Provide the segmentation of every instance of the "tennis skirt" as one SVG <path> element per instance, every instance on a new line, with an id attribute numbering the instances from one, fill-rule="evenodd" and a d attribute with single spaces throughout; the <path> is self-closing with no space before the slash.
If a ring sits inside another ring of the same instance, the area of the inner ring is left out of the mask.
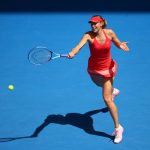
<path id="1" fill-rule="evenodd" d="M 90 70 L 88 67 L 88 72 L 92 81 L 98 86 L 102 87 L 104 82 L 104 78 L 112 78 L 110 77 L 114 78 L 116 74 L 117 70 L 117 63 L 113 60 L 112 59 L 112 64 L 110 68 L 106 70 Z"/>
<path id="2" fill-rule="evenodd" d="M 87 70 L 90 75 L 99 75 L 105 78 L 114 77 L 115 77 L 117 70 L 118 65 L 117 65 L 116 61 L 112 60 L 112 62 L 110 68 L 109 68 L 105 70 L 91 70 L 89 67 Z"/>

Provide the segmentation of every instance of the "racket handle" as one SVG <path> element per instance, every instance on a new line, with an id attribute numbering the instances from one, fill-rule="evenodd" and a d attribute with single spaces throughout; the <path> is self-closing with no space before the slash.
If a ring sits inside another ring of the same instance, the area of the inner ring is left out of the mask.
<path id="1" fill-rule="evenodd" d="M 62 54 L 59 56 L 63 57 L 67 57 L 69 55 L 67 54 Z"/>

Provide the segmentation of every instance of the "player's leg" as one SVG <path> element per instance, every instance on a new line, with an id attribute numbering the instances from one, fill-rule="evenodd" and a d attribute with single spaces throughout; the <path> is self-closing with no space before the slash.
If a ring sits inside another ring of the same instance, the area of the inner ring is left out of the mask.
<path id="1" fill-rule="evenodd" d="M 104 80 L 102 76 L 98 75 L 90 75 L 91 79 L 97 86 L 102 87 L 104 82 Z M 119 95 L 120 92 L 119 89 L 115 88 L 112 88 L 112 100 L 114 100 L 117 95 Z M 113 80 L 114 80 L 114 79 L 113 78 Z"/>
<path id="2" fill-rule="evenodd" d="M 121 142 L 122 138 L 122 135 L 123 129 L 119 123 L 118 118 L 118 113 L 117 108 L 115 104 L 112 100 L 113 83 L 113 79 L 111 78 L 105 78 L 104 81 L 102 89 L 103 89 L 103 97 L 104 101 L 106 104 L 109 110 L 111 115 L 114 122 L 115 130 L 115 137 L 114 142 L 117 143 Z"/>
<path id="3" fill-rule="evenodd" d="M 116 106 L 112 100 L 112 89 L 113 91 L 112 82 L 113 82 L 112 78 L 105 78 L 104 81 L 102 89 L 103 91 L 102 90 L 103 94 L 103 97 L 104 101 L 109 109 L 114 122 L 115 127 L 116 129 L 119 125 L 118 118 L 118 114 Z"/>

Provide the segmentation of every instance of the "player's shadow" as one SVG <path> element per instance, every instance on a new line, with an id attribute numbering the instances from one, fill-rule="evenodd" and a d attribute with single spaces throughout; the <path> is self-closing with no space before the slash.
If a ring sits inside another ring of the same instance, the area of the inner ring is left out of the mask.
<path id="1" fill-rule="evenodd" d="M 96 131 L 93 126 L 93 118 L 91 116 L 93 115 L 101 112 L 104 113 L 108 112 L 108 108 L 106 107 L 104 108 L 87 112 L 83 114 L 77 113 L 69 113 L 64 116 L 59 114 L 57 115 L 53 114 L 48 116 L 47 117 L 42 124 L 38 127 L 36 129 L 32 135 L 30 136 L 33 137 L 37 137 L 42 130 L 48 125 L 51 123 L 53 123 L 63 125 L 71 125 L 79 128 L 84 130 L 86 133 L 99 136 L 102 136 L 110 139 L 113 140 L 114 136 L 108 134 L 104 132 Z"/>
<path id="2" fill-rule="evenodd" d="M 12 137 L 0 138 L 0 142 L 10 142 L 16 140 L 28 138 L 32 138 L 29 136 L 22 136 L 20 137 Z"/>
<path id="3" fill-rule="evenodd" d="M 38 136 L 43 129 L 47 126 L 52 123 L 54 124 L 67 125 L 71 125 L 79 128 L 84 130 L 86 133 L 98 136 L 102 136 L 110 139 L 111 140 L 115 139 L 113 138 L 115 137 L 104 132 L 98 131 L 95 130 L 93 126 L 93 118 L 91 116 L 101 112 L 101 113 L 105 113 L 108 112 L 108 108 L 106 107 L 104 108 L 90 111 L 83 114 L 77 113 L 69 113 L 64 116 L 59 114 L 58 115 L 54 114 L 48 115 L 47 117 L 41 125 L 36 128 L 32 135 L 28 136 L 20 137 L 14 137 L 4 138 L 0 138 L 0 142 L 7 142 L 22 139 L 29 138 L 33 138 L 38 137 Z"/>

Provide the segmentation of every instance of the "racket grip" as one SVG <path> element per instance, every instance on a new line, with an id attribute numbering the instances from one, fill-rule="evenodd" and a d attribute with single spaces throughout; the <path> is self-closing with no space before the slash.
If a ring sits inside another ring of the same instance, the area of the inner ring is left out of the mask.
<path id="1" fill-rule="evenodd" d="M 69 55 L 67 54 L 62 54 L 59 56 L 63 57 L 67 57 Z"/>

